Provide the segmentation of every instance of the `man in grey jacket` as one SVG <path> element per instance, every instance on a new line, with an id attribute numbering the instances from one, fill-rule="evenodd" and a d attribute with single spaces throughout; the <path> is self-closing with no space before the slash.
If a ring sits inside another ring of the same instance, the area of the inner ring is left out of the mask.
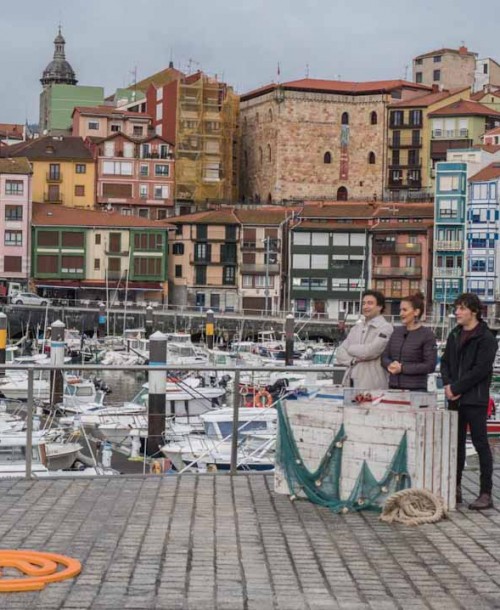
<path id="1" fill-rule="evenodd" d="M 368 290 L 363 293 L 362 305 L 363 321 L 354 325 L 346 338 L 336 351 L 335 358 L 336 364 L 349 367 L 344 380 L 344 384 L 361 389 L 388 389 L 388 375 L 381 365 L 381 357 L 393 331 L 393 326 L 381 315 L 385 307 L 385 297 L 380 291 Z"/>

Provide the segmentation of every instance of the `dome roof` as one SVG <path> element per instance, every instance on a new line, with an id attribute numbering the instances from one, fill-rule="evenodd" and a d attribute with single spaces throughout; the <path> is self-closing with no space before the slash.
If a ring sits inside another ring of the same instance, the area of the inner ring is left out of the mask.
<path id="1" fill-rule="evenodd" d="M 45 86 L 51 84 L 63 84 L 76 85 L 78 81 L 77 80 L 74 71 L 69 63 L 65 58 L 65 40 L 61 32 L 61 28 L 59 27 L 58 33 L 54 40 L 54 54 L 53 59 L 47 66 L 44 71 L 40 82 Z"/>

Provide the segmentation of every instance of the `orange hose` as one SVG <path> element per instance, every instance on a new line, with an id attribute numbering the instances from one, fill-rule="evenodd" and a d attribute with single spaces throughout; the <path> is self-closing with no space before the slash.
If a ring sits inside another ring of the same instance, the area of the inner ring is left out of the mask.
<path id="1" fill-rule="evenodd" d="M 0 550 L 0 568 L 8 567 L 17 569 L 28 577 L 26 578 L 0 578 L 0 592 L 18 592 L 40 590 L 48 584 L 77 576 L 81 572 L 82 566 L 78 560 L 58 554 L 41 552 L 29 550 Z M 59 566 L 63 566 L 63 570 L 58 570 Z"/>

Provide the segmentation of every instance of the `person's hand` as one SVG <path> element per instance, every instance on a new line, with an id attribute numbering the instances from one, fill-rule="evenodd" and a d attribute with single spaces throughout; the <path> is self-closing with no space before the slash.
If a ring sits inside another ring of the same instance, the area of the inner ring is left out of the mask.
<path id="1" fill-rule="evenodd" d="M 454 401 L 459 399 L 461 395 L 454 395 L 452 391 L 451 390 L 451 385 L 449 384 L 444 387 L 445 393 L 445 395 L 448 400 Z"/>
<path id="2" fill-rule="evenodd" d="M 401 372 L 402 367 L 400 363 L 397 361 L 393 361 L 388 367 L 388 371 L 393 375 L 399 375 Z"/>

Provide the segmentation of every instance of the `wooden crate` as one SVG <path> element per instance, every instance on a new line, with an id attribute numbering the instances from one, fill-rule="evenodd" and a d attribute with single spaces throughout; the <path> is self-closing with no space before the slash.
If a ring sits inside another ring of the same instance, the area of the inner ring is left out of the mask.
<path id="1" fill-rule="evenodd" d="M 342 458 L 342 474 L 340 482 L 341 499 L 347 499 L 359 474 L 362 464 L 366 461 L 377 480 L 382 479 L 406 431 L 408 446 L 407 458 L 412 487 L 426 489 L 442 497 L 448 509 L 455 509 L 457 447 L 457 413 L 433 408 L 424 409 L 393 405 L 380 405 L 345 406 L 317 400 L 287 401 L 285 407 L 297 445 L 305 465 L 312 471 L 316 468 L 343 423 L 347 438 L 344 444 Z M 281 465 L 277 462 L 275 474 L 275 490 L 279 493 L 289 494 L 289 490 Z"/>

